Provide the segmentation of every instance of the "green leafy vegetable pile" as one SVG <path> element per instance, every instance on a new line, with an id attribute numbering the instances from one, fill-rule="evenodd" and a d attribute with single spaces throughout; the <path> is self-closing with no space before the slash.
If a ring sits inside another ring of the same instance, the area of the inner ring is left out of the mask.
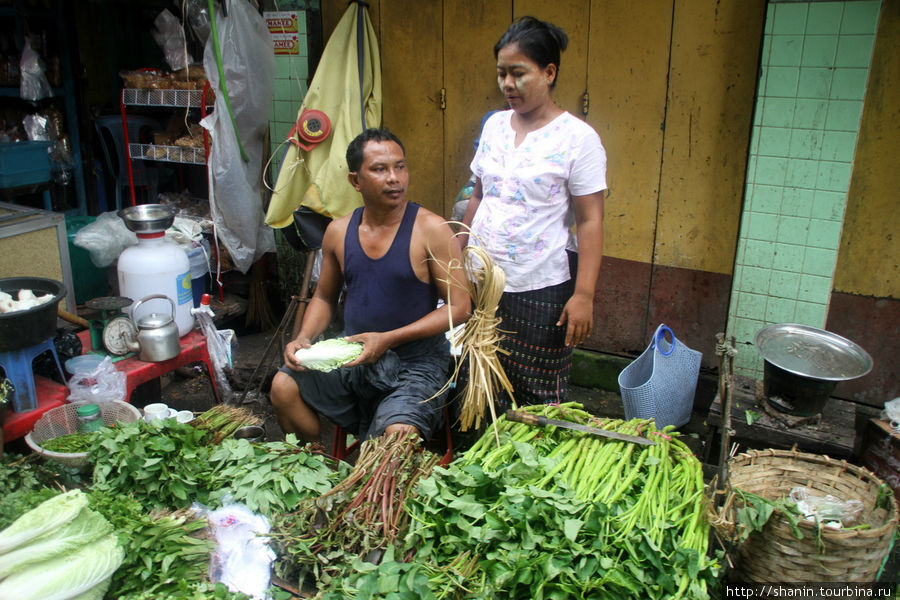
<path id="1" fill-rule="evenodd" d="M 90 453 L 94 465 L 92 489 L 112 495 L 129 494 L 144 507 L 175 510 L 195 502 L 204 505 L 217 503 L 227 496 L 266 516 L 290 510 L 303 498 L 318 495 L 330 488 L 342 475 L 335 471 L 336 461 L 299 445 L 295 436 L 289 434 L 285 441 L 254 444 L 244 439 L 227 438 L 214 445 L 209 443 L 210 432 L 190 424 L 182 424 L 169 420 L 164 427 L 142 421 L 102 429 L 96 434 L 99 440 Z"/>
<path id="2" fill-rule="evenodd" d="M 18 600 L 65 600 L 71 598 L 102 598 L 108 589 L 113 574 L 122 562 L 124 553 L 113 533 L 113 526 L 101 515 L 88 507 L 87 495 L 76 489 L 52 497 L 22 515 L 0 533 L 0 598 L 14 598 Z"/>
<path id="3" fill-rule="evenodd" d="M 5 528 L 21 515 L 60 492 L 57 482 L 68 475 L 58 463 L 44 461 L 34 454 L 24 456 L 16 454 L 5 454 L 0 457 L 0 508 L 0 529 Z"/>
<path id="4" fill-rule="evenodd" d="M 396 560 L 373 565 L 356 562 L 356 572 L 323 592 L 323 598 L 572 598 L 621 599 L 632 598 L 709 598 L 707 587 L 718 578 L 718 563 L 707 557 L 708 524 L 705 511 L 701 464 L 671 431 L 658 431 L 650 421 L 598 422 L 576 405 L 526 407 L 543 415 L 645 436 L 657 442 L 656 446 L 642 446 L 550 428 L 539 429 L 501 419 L 496 426 L 501 445 L 497 446 L 491 429 L 462 458 L 422 480 L 407 503 L 411 527 Z"/>
<path id="5" fill-rule="evenodd" d="M 101 429 L 96 434 L 99 440 L 90 451 L 90 461 L 94 464 L 93 477 L 93 489 L 113 495 L 130 494 L 145 507 L 178 509 L 194 501 L 205 503 L 208 499 L 205 477 L 209 471 L 210 448 L 205 442 L 206 432 L 187 424 L 168 422 L 163 426 L 139 420 L 134 422 Z"/>
<path id="6" fill-rule="evenodd" d="M 205 581 L 210 557 L 215 544 L 206 537 L 206 520 L 189 511 L 148 511 L 131 497 L 94 491 L 89 493 L 91 507 L 102 515 L 113 525 L 120 544 L 126 550 L 122 567 L 114 574 L 109 592 L 111 598 L 126 599 L 136 594 L 153 593 L 158 597 L 177 598 L 176 591 L 186 585 L 199 585 Z"/>

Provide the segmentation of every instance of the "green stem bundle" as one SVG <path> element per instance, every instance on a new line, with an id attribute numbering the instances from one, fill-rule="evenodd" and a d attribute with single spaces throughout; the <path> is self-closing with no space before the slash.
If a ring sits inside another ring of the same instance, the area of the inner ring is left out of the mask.
<path id="1" fill-rule="evenodd" d="M 287 558 L 278 567 L 283 576 L 312 574 L 325 585 L 348 570 L 355 559 L 373 559 L 399 538 L 407 526 L 408 514 L 404 509 L 405 503 L 416 483 L 436 466 L 440 458 L 433 453 L 422 450 L 420 437 L 414 432 L 405 430 L 388 434 L 363 442 L 358 460 L 346 478 L 317 498 L 301 503 L 296 510 L 277 521 L 270 535 L 282 549 L 282 556 Z"/>

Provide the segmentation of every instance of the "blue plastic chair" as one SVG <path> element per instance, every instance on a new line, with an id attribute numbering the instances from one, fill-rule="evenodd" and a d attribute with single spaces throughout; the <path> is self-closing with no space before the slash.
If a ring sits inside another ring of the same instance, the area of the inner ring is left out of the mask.
<path id="1" fill-rule="evenodd" d="M 130 191 L 121 115 L 106 115 L 95 118 L 95 126 L 102 146 L 107 172 L 115 178 L 115 210 L 122 209 L 122 188 Z M 149 164 L 147 160 L 132 160 L 132 175 L 135 188 L 148 188 L 150 203 L 156 202 L 158 184 L 161 170 Z M 127 120 L 129 143 L 138 143 L 153 132 L 163 131 L 160 123 L 154 119 L 138 115 L 128 115 Z"/>

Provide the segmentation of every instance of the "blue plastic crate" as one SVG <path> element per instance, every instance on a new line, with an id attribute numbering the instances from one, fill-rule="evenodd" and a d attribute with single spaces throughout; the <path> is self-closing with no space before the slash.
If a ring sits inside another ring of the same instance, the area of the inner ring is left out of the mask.
<path id="1" fill-rule="evenodd" d="M 48 152 L 50 141 L 24 141 L 12 143 L 0 144 L 0 188 L 12 188 L 51 181 L 51 164 Z"/>

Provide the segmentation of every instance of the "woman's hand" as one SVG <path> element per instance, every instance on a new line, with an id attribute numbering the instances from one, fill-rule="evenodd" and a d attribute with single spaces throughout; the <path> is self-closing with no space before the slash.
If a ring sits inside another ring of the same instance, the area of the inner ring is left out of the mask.
<path id="1" fill-rule="evenodd" d="M 311 346 L 310 340 L 305 337 L 298 337 L 298 338 L 288 343 L 285 348 L 283 356 L 285 365 L 291 369 L 297 371 L 304 371 L 307 369 L 299 363 L 295 357 L 295 353 L 302 348 L 307 348 Z"/>
<path id="2" fill-rule="evenodd" d="M 568 347 L 582 344 L 591 333 L 593 325 L 593 298 L 583 294 L 575 293 L 568 301 L 564 307 L 557 326 L 567 325 L 565 343 Z"/>

